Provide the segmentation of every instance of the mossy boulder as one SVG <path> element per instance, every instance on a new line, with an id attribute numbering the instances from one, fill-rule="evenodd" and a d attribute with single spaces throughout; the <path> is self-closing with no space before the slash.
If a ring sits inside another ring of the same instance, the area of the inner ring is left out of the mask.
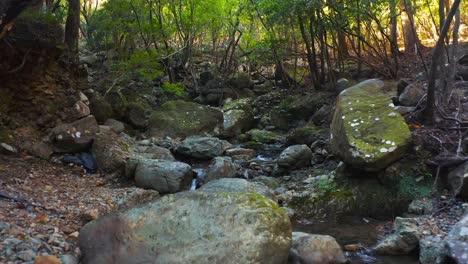
<path id="1" fill-rule="evenodd" d="M 271 131 L 255 129 L 249 130 L 251 131 L 246 132 L 246 134 L 250 141 L 256 143 L 266 143 L 266 144 L 270 143 L 274 143 L 280 139 L 280 136 L 276 133 Z"/>
<path id="2" fill-rule="evenodd" d="M 196 103 L 178 100 L 174 101 L 170 101 L 163 104 L 160 109 L 152 113 L 149 123 L 149 132 L 151 136 L 156 136 L 163 137 L 167 136 L 174 137 L 180 137 L 184 138 L 191 135 L 200 135 L 207 134 L 216 135 L 221 131 L 223 122 L 223 113 L 218 109 L 201 105 Z"/>
<path id="3" fill-rule="evenodd" d="M 252 100 L 248 99 L 241 99 L 233 101 L 229 101 L 224 105 L 223 109 L 224 123 L 223 121 L 224 130 L 223 134 L 228 137 L 233 137 L 238 135 L 246 131 L 252 127 L 254 120 L 253 110 L 251 106 Z"/>
<path id="4" fill-rule="evenodd" d="M 384 83 L 376 79 L 372 79 L 360 83 L 343 91 L 338 98 L 334 115 L 331 127 L 331 134 L 330 139 L 332 151 L 346 163 L 354 167 L 362 169 L 366 171 L 379 171 L 385 168 L 393 162 L 399 159 L 404 155 L 411 140 L 411 135 L 408 127 L 401 115 L 395 111 L 389 95 L 383 91 Z"/>
<path id="5" fill-rule="evenodd" d="M 100 218 L 87 224 L 80 232 L 78 243 L 82 253 L 82 263 L 162 263 L 264 263 L 281 264 L 287 262 L 289 250 L 291 246 L 291 223 L 286 213 L 273 201 L 255 193 L 207 192 L 192 191 L 169 195 L 139 207 L 117 212 Z"/>
<path id="6" fill-rule="evenodd" d="M 114 118 L 116 115 L 110 103 L 105 100 L 105 98 L 98 94 L 95 94 L 90 100 L 90 106 L 91 114 L 95 116 L 96 120 L 101 124 L 105 122 L 106 120 Z"/>

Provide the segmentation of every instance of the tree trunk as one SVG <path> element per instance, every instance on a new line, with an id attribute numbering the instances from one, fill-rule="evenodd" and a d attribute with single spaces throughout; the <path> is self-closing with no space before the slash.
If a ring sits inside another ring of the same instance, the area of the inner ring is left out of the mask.
<path id="1" fill-rule="evenodd" d="M 432 122 L 434 117 L 434 112 L 436 108 L 436 99 L 435 95 L 436 91 L 435 82 L 437 76 L 437 72 L 439 67 L 443 67 L 444 49 L 444 41 L 448 33 L 451 22 L 460 5 L 460 0 L 454 0 L 454 1 L 445 21 L 440 33 L 438 40 L 434 49 L 431 65 L 429 77 L 428 89 L 427 94 L 427 101 L 426 106 L 423 112 L 423 116 L 427 122 Z"/>
<path id="2" fill-rule="evenodd" d="M 23 11 L 30 5 L 35 1 L 31 0 L 19 0 L 15 1 L 9 0 L 1 0 L 0 3 L 0 40 L 4 38 L 11 29 L 16 19 L 20 14 Z"/>
<path id="3" fill-rule="evenodd" d="M 80 0 L 68 0 L 69 6 L 68 12 L 65 29 L 65 45 L 69 53 L 70 59 L 77 61 L 78 57 L 78 45 L 79 35 L 80 13 Z"/>
<path id="4" fill-rule="evenodd" d="M 405 51 L 406 53 L 415 54 L 418 52 L 417 51 L 419 40 L 415 30 L 414 25 L 413 12 L 411 4 L 407 0 L 403 0 L 403 5 L 400 7 L 402 8 L 401 12 L 401 16 L 405 45 Z"/>

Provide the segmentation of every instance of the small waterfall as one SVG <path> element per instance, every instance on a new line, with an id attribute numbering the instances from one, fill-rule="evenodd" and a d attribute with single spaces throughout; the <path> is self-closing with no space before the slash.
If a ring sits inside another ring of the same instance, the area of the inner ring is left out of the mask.
<path id="1" fill-rule="evenodd" d="M 196 190 L 197 184 L 197 179 L 195 178 L 193 179 L 192 180 L 191 186 L 190 190 Z"/>

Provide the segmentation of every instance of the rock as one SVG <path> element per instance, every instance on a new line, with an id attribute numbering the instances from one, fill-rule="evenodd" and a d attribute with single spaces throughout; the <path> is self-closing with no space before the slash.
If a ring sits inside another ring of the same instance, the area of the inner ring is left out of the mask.
<path id="1" fill-rule="evenodd" d="M 416 83 L 415 83 L 407 86 L 404 90 L 399 97 L 399 101 L 401 105 L 406 106 L 416 106 L 421 99 L 425 94 L 424 86 L 423 88 L 422 84 Z"/>
<path id="2" fill-rule="evenodd" d="M 200 73 L 200 85 L 204 86 L 205 85 L 211 80 L 215 78 L 214 77 L 213 73 L 209 71 L 205 71 L 205 72 Z"/>
<path id="3" fill-rule="evenodd" d="M 255 150 L 242 148 L 238 147 L 238 148 L 227 149 L 225 152 L 225 155 L 233 158 L 242 159 L 248 159 L 254 157 L 255 157 L 256 153 Z"/>
<path id="4" fill-rule="evenodd" d="M 99 94 L 95 94 L 90 100 L 90 105 L 89 105 L 91 113 L 91 114 L 95 116 L 96 120 L 100 123 L 102 123 L 109 119 L 113 119 L 116 115 L 110 103 L 105 100 L 104 97 L 100 96 Z"/>
<path id="5" fill-rule="evenodd" d="M 133 148 L 133 152 L 139 157 L 147 159 L 158 159 L 172 161 L 176 161 L 176 160 L 169 149 L 154 145 L 151 145 L 145 146 L 140 145 Z"/>
<path id="6" fill-rule="evenodd" d="M 415 111 L 416 109 L 416 107 L 404 106 L 397 106 L 396 108 L 395 106 L 395 111 L 396 111 L 402 115 L 404 115 Z"/>
<path id="7" fill-rule="evenodd" d="M 449 233 L 444 242 L 446 251 L 445 254 L 445 258 L 451 261 L 443 263 L 468 263 L 468 247 L 466 246 L 468 242 L 468 215 L 465 215 L 453 228 Z"/>
<path id="8" fill-rule="evenodd" d="M 135 180 L 137 187 L 155 190 L 162 194 L 173 193 L 183 190 L 187 190 L 191 183 L 193 176 L 192 168 L 187 164 L 180 162 L 178 162 L 163 160 L 143 159 L 138 162 L 135 172 Z"/>
<path id="9" fill-rule="evenodd" d="M 439 237 L 433 236 L 429 236 L 420 240 L 419 245 L 420 251 L 419 256 L 419 260 L 421 264 L 442 264 L 443 262 L 443 256 L 445 251 L 444 248 L 444 244 L 441 238 Z"/>
<path id="10" fill-rule="evenodd" d="M 79 119 L 90 115 L 90 110 L 88 105 L 81 101 L 79 101 L 75 103 L 73 107 L 74 113 L 74 119 L 77 120 Z"/>
<path id="11" fill-rule="evenodd" d="M 257 182 L 262 183 L 267 186 L 267 187 L 271 189 L 275 189 L 280 187 L 280 183 L 279 180 L 273 177 L 261 176 L 259 176 L 252 179 L 252 182 Z"/>
<path id="12" fill-rule="evenodd" d="M 55 153 L 56 152 L 64 153 L 69 152 L 77 152 L 86 151 L 91 145 L 96 134 L 100 130 L 96 120 L 94 116 L 91 115 L 86 117 L 72 123 L 64 124 L 58 126 L 51 130 L 51 140 L 53 144 Z"/>
<path id="13" fill-rule="evenodd" d="M 312 152 L 307 145 L 293 145 L 283 150 L 277 160 L 277 164 L 281 167 L 283 167 L 291 169 L 295 169 L 310 165 L 310 163 L 312 156 Z"/>
<path id="14" fill-rule="evenodd" d="M 320 139 L 326 139 L 329 137 L 329 133 L 324 129 L 313 124 L 309 124 L 302 127 L 296 128 L 294 129 L 288 134 L 286 139 L 288 144 L 304 144 L 309 145 L 315 142 Z"/>
<path id="15" fill-rule="evenodd" d="M 117 211 L 118 210 L 120 210 L 133 208 L 155 200 L 159 198 L 160 198 L 160 193 L 154 190 L 147 190 L 139 188 L 129 188 L 129 190 L 125 192 L 124 196 L 119 198 L 116 202 Z"/>
<path id="16" fill-rule="evenodd" d="M 223 111 L 224 120 L 223 125 L 224 130 L 223 134 L 228 137 L 233 137 L 239 135 L 244 132 L 248 130 L 252 127 L 254 120 L 253 111 L 251 105 L 253 100 L 249 99 L 238 99 L 240 100 L 230 101 L 224 104 Z"/>
<path id="17" fill-rule="evenodd" d="M 217 138 L 211 137 L 203 137 L 193 136 L 187 138 L 177 147 L 176 152 L 182 155 L 194 158 L 203 159 L 211 159 L 218 156 L 222 156 L 226 148 L 226 143 L 221 140 Z"/>
<path id="18" fill-rule="evenodd" d="M 151 116 L 149 124 L 150 135 L 162 137 L 169 136 L 173 138 L 180 137 L 186 137 L 192 135 L 212 134 L 213 135 L 219 134 L 222 129 L 223 119 L 223 115 L 221 111 L 217 109 L 195 103 L 180 101 L 170 101 L 163 104 L 160 109 L 154 112 Z"/>
<path id="19" fill-rule="evenodd" d="M 228 83 L 235 89 L 238 90 L 247 89 L 252 88 L 254 84 L 253 83 L 250 77 L 246 74 L 240 73 L 238 76 L 231 78 Z"/>
<path id="20" fill-rule="evenodd" d="M 147 111 L 143 105 L 138 103 L 130 103 L 127 108 L 127 111 L 126 118 L 130 124 L 131 125 L 135 127 L 135 128 L 142 129 L 146 128 L 148 125 L 148 121 L 146 117 L 146 111 Z"/>
<path id="21" fill-rule="evenodd" d="M 233 160 L 229 157 L 215 157 L 212 161 L 206 172 L 206 176 L 203 180 L 203 183 L 205 183 L 223 178 L 232 178 L 236 176 L 237 170 L 236 165 L 231 161 Z"/>
<path id="22" fill-rule="evenodd" d="M 336 90 L 338 94 L 342 92 L 344 90 L 352 86 L 353 84 L 353 82 L 347 79 L 343 78 L 337 80 L 336 86 Z"/>
<path id="23" fill-rule="evenodd" d="M 287 261 L 288 252 L 291 245 L 291 224 L 285 212 L 274 202 L 256 194 L 234 193 L 209 193 L 196 191 L 169 195 L 143 206 L 124 211 L 113 213 L 88 224 L 81 230 L 78 244 L 82 252 L 82 263 L 142 263 L 150 261 L 156 263 L 222 263 L 276 263 L 281 264 Z"/>
<path id="24" fill-rule="evenodd" d="M 465 162 L 449 172 L 447 179 L 447 183 L 451 192 L 465 200 L 468 200 L 468 162 Z"/>
<path id="25" fill-rule="evenodd" d="M 397 84 L 397 93 L 398 97 L 403 93 L 405 89 L 410 83 L 411 82 L 407 79 L 400 79 Z"/>
<path id="26" fill-rule="evenodd" d="M 332 152 L 346 163 L 354 167 L 367 171 L 379 171 L 383 169 L 393 162 L 399 159 L 404 155 L 411 140 L 411 134 L 407 125 L 401 115 L 395 112 L 390 102 L 389 98 L 382 90 L 384 83 L 379 80 L 373 79 L 365 81 L 342 92 L 339 96 L 331 127 L 331 133 L 330 140 Z"/>
<path id="27" fill-rule="evenodd" d="M 104 125 L 109 127 L 117 133 L 119 133 L 124 132 L 125 128 L 125 127 L 124 123 L 114 119 L 107 119 L 104 124 Z"/>
<path id="28" fill-rule="evenodd" d="M 311 264 L 329 264 L 346 263 L 346 259 L 339 245 L 333 237 L 326 235 L 316 235 L 300 232 L 292 232 L 292 246 L 290 252 L 290 259 L 292 263 Z"/>
<path id="29" fill-rule="evenodd" d="M 410 204 L 408 208 L 408 213 L 418 215 L 425 215 L 430 214 L 434 212 L 434 205 L 432 200 L 428 198 L 422 198 L 424 199 L 413 200 Z"/>
<path id="30" fill-rule="evenodd" d="M 94 64 L 99 60 L 98 56 L 94 55 L 96 54 L 92 54 L 90 55 L 84 56 L 80 56 L 79 61 L 81 62 L 79 63 L 84 63 L 90 66 Z"/>
<path id="31" fill-rule="evenodd" d="M 205 192 L 213 192 L 222 193 L 226 192 L 233 193 L 254 193 L 271 199 L 276 201 L 276 198 L 272 190 L 270 190 L 267 186 L 262 183 L 256 182 L 250 182 L 244 179 L 234 178 L 224 178 L 218 180 L 212 181 L 202 186 L 198 191 Z"/>
<path id="32" fill-rule="evenodd" d="M 79 101 L 80 101 L 87 105 L 88 107 L 90 103 L 90 102 L 88 98 L 83 92 L 79 91 L 78 90 L 78 95 Z"/>
<path id="33" fill-rule="evenodd" d="M 396 217 L 394 223 L 394 233 L 388 236 L 375 247 L 376 253 L 383 255 L 405 255 L 415 249 L 419 244 L 419 240 L 421 236 L 420 232 L 417 226 L 416 220 L 411 218 L 406 218 Z"/>
<path id="34" fill-rule="evenodd" d="M 18 152 L 16 148 L 5 143 L 0 143 L 0 152 L 1 154 L 10 155 L 14 155 L 18 153 Z"/>
<path id="35" fill-rule="evenodd" d="M 124 175 L 126 163 L 130 156 L 129 148 L 130 148 L 129 144 L 119 137 L 116 133 L 112 131 L 97 134 L 92 147 L 92 152 L 98 164 L 98 167 L 103 171 L 107 173 L 115 173 L 120 176 L 120 175 Z"/>
<path id="36" fill-rule="evenodd" d="M 320 126 L 318 125 L 326 124 L 328 125 L 331 120 L 332 114 L 332 108 L 330 105 L 326 104 L 321 107 L 315 112 L 311 118 L 311 119 L 314 124 Z"/>
<path id="37" fill-rule="evenodd" d="M 249 136 L 249 137 L 251 141 L 259 143 L 267 143 L 265 144 L 271 143 L 275 143 L 280 137 L 275 133 L 270 131 L 255 129 L 253 129 L 245 133 Z"/>
<path id="38" fill-rule="evenodd" d="M 36 256 L 34 259 L 34 264 L 61 264 L 62 262 L 55 256 L 51 255 L 48 255 L 44 256 Z"/>
<path id="39" fill-rule="evenodd" d="M 99 218 L 99 211 L 96 209 L 88 209 L 82 213 L 81 218 L 86 221 L 91 221 L 95 220 Z"/>
<path id="40" fill-rule="evenodd" d="M 44 142 L 41 141 L 41 142 L 34 143 L 28 150 L 28 152 L 32 155 L 41 159 L 47 160 L 52 156 L 53 152 L 53 151 L 52 147 L 48 144 Z"/>

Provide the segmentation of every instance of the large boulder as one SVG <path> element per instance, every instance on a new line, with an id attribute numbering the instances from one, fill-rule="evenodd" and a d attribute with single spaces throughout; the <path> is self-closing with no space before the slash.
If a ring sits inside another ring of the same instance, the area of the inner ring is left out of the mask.
<path id="1" fill-rule="evenodd" d="M 135 171 L 135 181 L 137 186 L 143 188 L 152 189 L 157 191 L 162 194 L 173 193 L 188 189 L 191 183 L 193 176 L 192 168 L 187 164 L 180 162 L 163 160 L 147 159 L 143 159 L 138 162 Z"/>
<path id="2" fill-rule="evenodd" d="M 311 164 L 312 152 L 308 146 L 304 145 L 293 145 L 283 150 L 277 160 L 278 166 L 283 167 L 290 169 L 295 169 L 310 165 Z"/>
<path id="3" fill-rule="evenodd" d="M 468 239 L 468 214 L 463 219 L 457 223 L 449 233 L 445 240 L 445 252 L 446 259 L 451 260 L 443 263 L 457 263 L 461 264 L 464 263 L 468 263 L 468 245 L 467 247 Z"/>
<path id="4" fill-rule="evenodd" d="M 449 172 L 447 179 L 448 186 L 452 193 L 459 196 L 465 200 L 468 200 L 468 162 L 465 162 Z"/>
<path id="5" fill-rule="evenodd" d="M 96 134 L 99 130 L 98 124 L 94 116 L 91 115 L 79 120 L 72 123 L 62 124 L 52 129 L 51 134 L 51 140 L 53 143 L 54 151 L 63 153 L 70 152 L 79 152 L 87 150 L 91 145 Z"/>
<path id="6" fill-rule="evenodd" d="M 211 159 L 218 156 L 222 156 L 224 152 L 230 145 L 227 141 L 221 140 L 217 138 L 211 137 L 203 137 L 193 136 L 187 138 L 177 147 L 176 152 L 182 155 L 194 158 L 203 159 Z"/>
<path id="7" fill-rule="evenodd" d="M 90 99 L 90 103 L 89 107 L 90 107 L 91 114 L 95 116 L 95 117 L 99 123 L 103 123 L 107 120 L 115 117 L 116 115 L 111 105 L 105 98 L 98 94 L 94 94 L 94 96 Z"/>
<path id="8" fill-rule="evenodd" d="M 293 263 L 308 264 L 331 264 L 346 263 L 346 259 L 340 246 L 333 237 L 326 235 L 317 235 L 300 232 L 292 232 L 292 244 L 290 258 Z"/>
<path id="9" fill-rule="evenodd" d="M 411 135 L 408 127 L 403 118 L 393 109 L 393 105 L 388 95 L 383 92 L 384 82 L 375 79 L 365 81 L 345 90 L 339 95 L 331 127 L 331 131 L 330 142 L 332 151 L 345 162 L 354 167 L 368 171 L 378 171 L 383 169 L 393 162 L 399 159 L 404 155 L 411 140 Z"/>
<path id="10" fill-rule="evenodd" d="M 206 177 L 203 180 L 204 183 L 223 178 L 232 178 L 236 176 L 237 170 L 236 165 L 231 161 L 233 160 L 229 157 L 215 157 L 212 161 L 208 168 L 206 173 Z"/>
<path id="11" fill-rule="evenodd" d="M 123 175 L 125 171 L 125 167 L 128 159 L 130 156 L 129 147 L 130 149 L 129 143 L 125 141 L 114 132 L 110 130 L 110 131 L 99 133 L 97 134 L 93 143 L 92 150 L 93 155 L 96 159 L 98 166 L 102 171 L 109 173 L 116 173 L 119 175 Z"/>
<path id="12" fill-rule="evenodd" d="M 151 136 L 156 136 L 163 137 L 167 136 L 174 137 L 186 137 L 190 135 L 212 134 L 215 135 L 221 133 L 223 122 L 223 113 L 218 109 L 194 103 L 178 100 L 164 103 L 160 108 L 151 115 L 149 123 L 149 131 Z"/>
<path id="13" fill-rule="evenodd" d="M 244 179 L 236 178 L 225 178 L 213 181 L 212 181 L 202 186 L 198 191 L 207 192 L 213 192 L 222 193 L 226 192 L 233 193 L 255 193 L 271 199 L 276 201 L 276 198 L 272 190 L 269 189 L 265 184 L 258 182 L 250 182 Z"/>
<path id="14" fill-rule="evenodd" d="M 248 99 L 239 99 L 239 100 L 227 102 L 223 107 L 224 123 L 223 121 L 224 130 L 223 134 L 229 137 L 233 137 L 239 135 L 244 132 L 248 130 L 252 127 L 254 120 L 253 110 L 251 106 L 252 100 Z"/>
<path id="15" fill-rule="evenodd" d="M 87 224 L 80 232 L 78 243 L 82 253 L 82 263 L 123 263 L 127 264 L 138 263 L 229 263 L 286 263 L 291 242 L 291 224 L 287 215 L 276 203 L 260 195 L 249 193 L 211 193 L 195 191 L 169 195 L 143 206 L 105 216 Z"/>
<path id="16" fill-rule="evenodd" d="M 416 220 L 411 218 L 406 218 L 396 217 L 394 224 L 394 232 L 382 241 L 376 245 L 375 249 L 378 254 L 385 255 L 405 255 L 409 253 L 418 247 L 420 239 L 422 235 L 418 228 Z"/>

